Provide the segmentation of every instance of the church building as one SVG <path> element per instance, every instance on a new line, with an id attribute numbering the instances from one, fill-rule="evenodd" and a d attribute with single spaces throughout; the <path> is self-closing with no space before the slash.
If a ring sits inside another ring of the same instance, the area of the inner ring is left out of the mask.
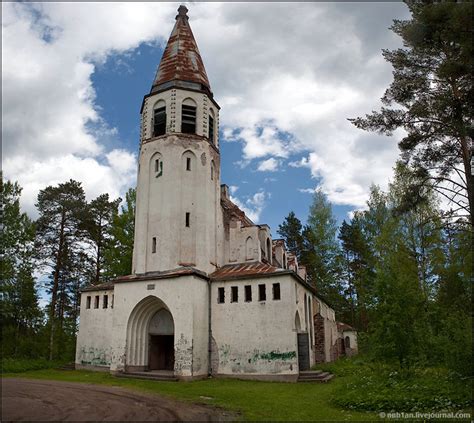
<path id="1" fill-rule="evenodd" d="M 85 288 L 81 295 L 80 327 L 77 340 L 76 367 L 106 370 L 118 374 L 154 372 L 180 379 L 192 379 L 216 376 L 296 381 L 301 371 L 308 370 L 314 363 L 334 360 L 342 354 L 351 355 L 357 351 L 356 333 L 349 325 L 337 324 L 334 311 L 306 280 L 306 271 L 286 249 L 284 240 L 273 240 L 268 225 L 254 223 L 230 199 L 228 189 L 220 180 L 219 117 L 220 107 L 213 95 L 203 62 L 189 24 L 186 6 L 181 6 L 149 94 L 145 95 L 141 110 L 141 132 L 137 187 L 136 214 L 132 274 L 103 284 Z"/>

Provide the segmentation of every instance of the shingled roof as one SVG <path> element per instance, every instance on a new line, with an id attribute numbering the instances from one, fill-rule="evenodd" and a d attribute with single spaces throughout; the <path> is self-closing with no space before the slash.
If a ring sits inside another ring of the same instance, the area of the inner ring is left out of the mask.
<path id="1" fill-rule="evenodd" d="M 211 91 L 210 85 L 204 65 L 198 48 L 188 21 L 187 11 L 189 10 L 182 4 L 178 10 L 178 14 L 176 17 L 176 22 L 164 51 L 151 91 L 154 92 L 169 86 L 171 82 L 183 81 L 183 82 L 199 84 L 199 89 L 206 89 Z"/>

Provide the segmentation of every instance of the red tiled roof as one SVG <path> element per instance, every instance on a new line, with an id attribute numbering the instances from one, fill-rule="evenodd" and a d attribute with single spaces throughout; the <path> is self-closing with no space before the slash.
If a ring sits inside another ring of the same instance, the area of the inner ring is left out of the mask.
<path id="1" fill-rule="evenodd" d="M 223 266 L 210 275 L 211 279 L 216 279 L 220 280 L 230 278 L 236 278 L 246 276 L 255 276 L 278 273 L 289 273 L 287 270 L 275 267 L 265 263 L 259 262 L 253 262 L 248 264 L 242 263 Z"/>
<path id="2" fill-rule="evenodd" d="M 191 29 L 188 22 L 187 9 L 183 4 L 178 9 L 179 14 L 176 17 L 176 22 L 164 51 L 152 88 L 168 82 L 177 80 L 201 84 L 210 90 L 210 85 L 202 59 Z"/>

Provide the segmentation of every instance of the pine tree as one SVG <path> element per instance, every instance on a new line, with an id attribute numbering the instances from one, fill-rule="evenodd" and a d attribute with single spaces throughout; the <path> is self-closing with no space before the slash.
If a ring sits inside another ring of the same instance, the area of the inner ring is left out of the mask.
<path id="1" fill-rule="evenodd" d="M 279 226 L 277 232 L 285 241 L 286 246 L 288 251 L 292 253 L 301 261 L 301 253 L 303 248 L 302 229 L 302 224 L 293 211 L 291 211 L 285 219 L 283 223 Z"/>
<path id="2" fill-rule="evenodd" d="M 2 212 L 2 217 L 0 245 L 2 259 L 1 308 L 2 320 L 1 318 L 2 347 L 4 355 L 29 355 L 37 353 L 33 345 L 37 329 L 41 322 L 42 314 L 38 304 L 38 296 L 33 275 L 34 264 L 33 255 L 34 250 L 33 246 L 35 230 L 34 225 L 27 215 L 20 210 L 20 202 L 21 188 L 16 182 L 4 181 L 0 172 Z"/>
<path id="3" fill-rule="evenodd" d="M 73 282 L 65 279 L 70 277 L 70 268 L 73 256 L 83 250 L 86 238 L 85 221 L 87 217 L 87 206 L 84 191 L 80 183 L 76 181 L 71 180 L 56 187 L 49 186 L 39 192 L 36 206 L 40 215 L 37 222 L 36 250 L 40 261 L 43 265 L 52 269 L 51 292 L 51 302 L 49 308 L 50 340 L 49 347 L 49 358 L 53 360 L 54 350 L 54 340 L 57 318 L 62 325 L 62 308 L 57 307 L 65 307 L 61 302 L 64 298 L 63 296 L 58 304 L 58 297 L 62 288 L 61 284 Z"/>
<path id="4" fill-rule="evenodd" d="M 397 128 L 403 128 L 406 134 L 399 144 L 403 160 L 413 168 L 420 177 L 412 188 L 411 201 L 421 198 L 421 187 L 428 186 L 450 201 L 453 207 L 449 215 L 470 221 L 471 231 L 474 224 L 474 181 L 469 167 L 472 154 L 474 89 L 473 85 L 472 2 L 429 2 L 412 0 L 407 2 L 413 18 L 407 21 L 395 20 L 391 29 L 403 39 L 404 47 L 393 51 L 384 50 L 384 57 L 394 68 L 394 80 L 381 99 L 384 105 L 379 112 L 373 112 L 364 118 L 349 119 L 359 128 L 391 135 Z M 397 103 L 399 108 L 392 108 Z"/>
<path id="5" fill-rule="evenodd" d="M 117 215 L 117 209 L 121 199 L 109 201 L 109 194 L 102 194 L 91 202 L 88 207 L 89 213 L 88 229 L 89 237 L 94 249 L 94 256 L 93 261 L 94 269 L 92 279 L 92 284 L 97 284 L 104 280 L 105 251 L 110 248 L 112 239 L 110 234 L 114 217 Z"/>
<path id="6" fill-rule="evenodd" d="M 107 278 L 112 278 L 131 274 L 132 270 L 133 245 L 134 239 L 135 215 L 136 190 L 131 188 L 126 192 L 125 205 L 121 209 L 120 213 L 115 212 L 113 216 L 110 231 L 111 238 L 104 252 L 104 264 L 105 274 Z"/>

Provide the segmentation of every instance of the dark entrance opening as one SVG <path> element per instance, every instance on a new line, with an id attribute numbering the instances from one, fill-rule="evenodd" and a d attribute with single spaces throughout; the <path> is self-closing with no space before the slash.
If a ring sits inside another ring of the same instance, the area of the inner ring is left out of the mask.
<path id="1" fill-rule="evenodd" d="M 309 344 L 308 333 L 297 333 L 298 349 L 298 356 L 299 370 L 302 371 L 309 370 L 310 366 L 309 353 Z"/>
<path id="2" fill-rule="evenodd" d="M 173 370 L 174 366 L 174 335 L 150 335 L 149 344 L 149 370 Z"/>

